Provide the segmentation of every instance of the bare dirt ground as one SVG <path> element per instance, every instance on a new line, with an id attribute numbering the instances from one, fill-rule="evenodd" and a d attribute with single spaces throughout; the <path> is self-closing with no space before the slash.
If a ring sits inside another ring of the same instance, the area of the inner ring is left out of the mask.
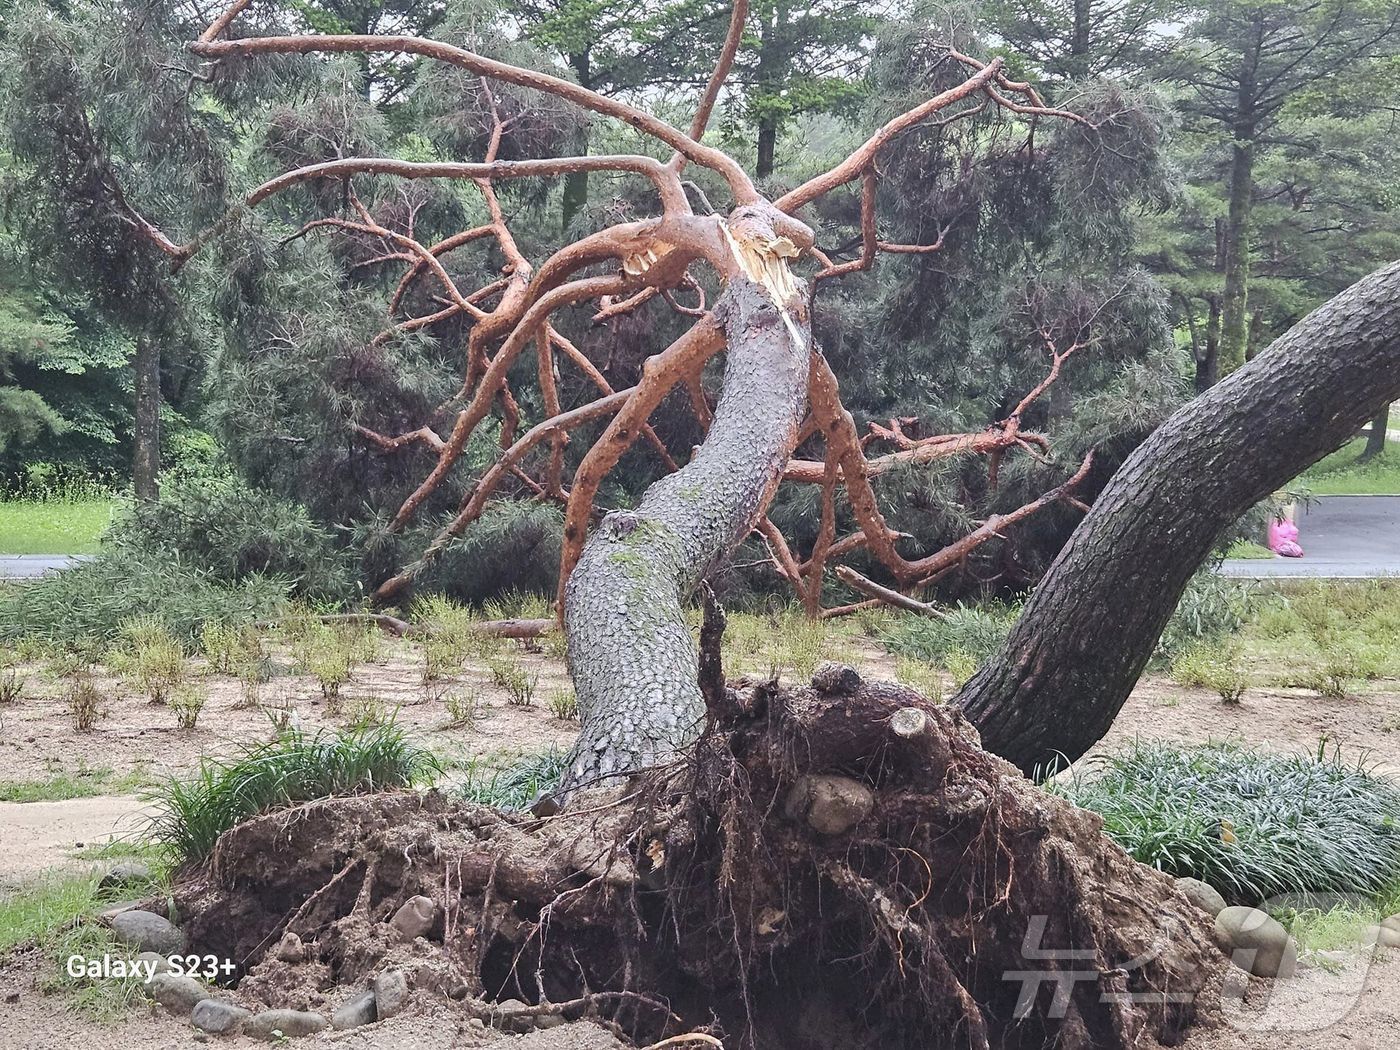
<path id="1" fill-rule="evenodd" d="M 23 702 L 5 711 L 0 740 L 0 780 L 39 780 L 58 770 L 107 769 L 118 775 L 137 771 L 149 779 L 186 773 L 205 755 L 225 755 L 250 742 L 271 739 L 276 731 L 263 711 L 241 705 L 237 681 L 210 676 L 210 699 L 195 730 L 180 730 L 169 708 L 152 704 L 117 677 L 99 676 L 106 714 L 91 733 L 74 732 L 59 683 L 32 669 Z M 1239 707 L 1225 707 L 1213 693 L 1183 689 L 1164 678 L 1147 678 L 1137 688 L 1097 755 L 1141 737 L 1194 741 L 1233 739 L 1280 751 L 1316 751 L 1320 743 L 1400 774 L 1400 693 L 1392 681 L 1343 700 L 1325 700 L 1303 690 L 1251 690 Z M 570 743 L 575 727 L 550 715 L 546 698 L 568 684 L 561 662 L 538 653 L 521 653 L 522 666 L 539 677 L 534 707 L 511 706 L 483 667 L 469 667 L 455 685 L 481 694 L 481 714 L 470 727 L 450 727 L 443 704 L 427 698 L 420 680 L 421 658 L 397 643 L 374 663 L 360 668 L 344 690 L 345 717 L 329 719 L 314 679 L 284 672 L 263 687 L 263 704 L 294 709 L 303 729 L 342 724 L 365 698 L 397 713 L 400 724 L 438 754 L 461 763 Z M 1252 981 L 1242 1005 L 1227 1010 L 1221 1025 L 1192 1032 L 1187 1050 L 1387 1050 L 1400 1045 L 1400 962 L 1394 952 L 1373 959 L 1357 952 L 1306 966 L 1290 981 Z M 158 1009 L 105 1025 L 67 1011 L 60 998 L 42 994 L 39 975 L 53 963 L 30 949 L 0 961 L 0 1049 L 57 1050 L 81 1045 L 123 1050 L 192 1046 L 197 1033 Z M 128 794 L 49 803 L 0 804 L 0 896 L 12 885 L 54 865 L 72 864 L 71 851 L 135 831 L 142 803 Z M 412 1011 L 363 1031 L 316 1036 L 306 1044 L 391 1050 L 488 1045 L 509 1040 L 518 1050 L 609 1050 L 622 1044 L 593 1025 L 573 1024 L 527 1036 L 505 1036 L 419 1003 Z M 893 661 L 876 646 L 862 641 L 857 647 L 863 672 L 876 677 L 892 677 Z M 241 1038 L 222 1041 L 231 1046 L 256 1045 Z"/>

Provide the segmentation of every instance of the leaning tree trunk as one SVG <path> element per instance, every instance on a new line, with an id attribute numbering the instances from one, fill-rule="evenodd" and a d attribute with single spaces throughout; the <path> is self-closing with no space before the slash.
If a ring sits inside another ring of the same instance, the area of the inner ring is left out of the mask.
<path id="1" fill-rule="evenodd" d="M 1363 462 L 1368 461 L 1385 451 L 1388 435 L 1390 404 L 1385 403 L 1371 421 L 1366 444 L 1360 459 Z"/>
<path id="2" fill-rule="evenodd" d="M 1118 470 L 1039 585 L 1000 652 L 971 678 L 956 699 L 981 732 L 985 747 L 1029 772 L 1081 756 L 1106 733 L 1143 670 L 1188 581 L 1227 528 L 1251 507 L 1347 440 L 1384 405 L 1400 397 L 1400 266 L 1399 262 L 1369 276 L 1317 309 L 1250 363 L 1170 416 Z"/>
<path id="3" fill-rule="evenodd" d="M 655 764 L 694 740 L 706 709 L 697 682 L 697 653 L 682 605 L 685 596 L 752 528 L 767 503 L 793 447 L 806 395 L 809 370 L 807 346 L 795 346 L 794 333 L 765 291 L 747 279 L 735 278 L 714 311 L 724 326 L 728 348 L 724 385 L 708 436 L 688 465 L 650 486 L 637 510 L 608 513 L 586 546 L 566 588 L 564 615 L 570 665 L 582 720 L 580 735 L 561 785 L 562 791 Z"/>

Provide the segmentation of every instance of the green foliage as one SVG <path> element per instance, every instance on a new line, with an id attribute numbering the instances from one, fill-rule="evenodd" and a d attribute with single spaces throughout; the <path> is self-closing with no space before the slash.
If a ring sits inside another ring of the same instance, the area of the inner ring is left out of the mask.
<path id="1" fill-rule="evenodd" d="M 579 721 L 579 710 L 577 698 L 574 690 L 567 688 L 559 688 L 551 691 L 548 701 L 548 708 L 553 717 L 562 721 Z"/>
<path id="2" fill-rule="evenodd" d="M 448 716 L 448 727 L 474 730 L 482 715 L 484 705 L 480 690 L 467 688 L 445 691 L 441 699 Z"/>
<path id="3" fill-rule="evenodd" d="M 356 623 L 324 623 L 311 617 L 290 623 L 292 649 L 299 666 L 318 681 L 329 714 L 334 716 L 340 713 L 341 687 L 349 681 L 356 666 L 374 658 L 378 644 L 377 629 L 372 625 Z"/>
<path id="4" fill-rule="evenodd" d="M 134 503 L 112 526 L 111 541 L 120 547 L 179 560 L 217 580 L 231 585 L 256 576 L 286 578 L 296 594 L 321 598 L 346 596 L 351 586 L 348 565 L 327 530 L 313 522 L 304 507 L 255 489 L 242 480 L 225 473 L 184 475 L 165 480 L 158 501 Z"/>
<path id="5" fill-rule="evenodd" d="M 180 729 L 188 731 L 196 728 L 199 717 L 208 700 L 208 689 L 199 683 L 187 683 L 177 688 L 168 703 Z"/>
<path id="6" fill-rule="evenodd" d="M 999 649 L 1020 613 L 1020 608 L 993 603 L 985 606 L 959 605 L 949 610 L 945 619 L 918 616 L 902 616 L 885 626 L 880 638 L 892 652 L 918 658 L 932 664 L 940 664 L 952 671 L 950 661 L 958 663 L 960 670 L 965 670 L 969 660 L 974 670 Z"/>
<path id="7" fill-rule="evenodd" d="M 123 794 L 134 790 L 146 782 L 146 774 L 139 769 L 118 777 L 110 768 L 90 768 L 82 764 L 75 772 L 62 769 L 55 764 L 50 766 L 50 775 L 41 779 L 19 780 L 0 780 L 0 802 L 14 802 L 59 801 L 110 794 Z"/>
<path id="8" fill-rule="evenodd" d="M 562 749 L 550 748 L 543 751 L 510 758 L 474 759 L 468 765 L 459 792 L 465 800 L 507 811 L 522 810 L 558 783 L 568 760 L 568 753 Z"/>
<path id="9" fill-rule="evenodd" d="M 87 732 L 94 728 L 98 719 L 103 713 L 101 707 L 101 696 L 90 673 L 82 672 L 70 677 L 66 692 L 66 701 L 76 732 Z"/>
<path id="10" fill-rule="evenodd" d="M 942 702 L 944 690 L 941 676 L 935 666 L 917 658 L 901 655 L 896 660 L 895 676 L 897 681 L 916 689 L 936 702 Z"/>
<path id="11" fill-rule="evenodd" d="M 1293 892 L 1379 893 L 1400 873 L 1400 789 L 1393 780 L 1346 763 L 1336 756 L 1283 756 L 1225 743 L 1189 746 L 1161 743 L 1140 743 L 1051 788 L 1104 817 L 1104 830 L 1137 860 L 1175 876 L 1191 876 L 1208 882 L 1230 899 L 1251 902 Z"/>
<path id="12" fill-rule="evenodd" d="M 1400 675 L 1400 655 L 1393 640 L 1400 635 L 1400 589 L 1391 580 L 1320 584 L 1283 594 L 1261 617 L 1256 631 L 1260 644 L 1280 667 L 1280 683 L 1313 689 L 1325 696 L 1342 699 L 1357 682 Z"/>
<path id="13" fill-rule="evenodd" d="M 188 670 L 183 649 L 161 620 L 149 617 L 127 621 L 121 625 L 121 640 L 108 657 L 116 668 L 128 674 L 153 703 L 165 704 L 172 692 L 187 676 Z"/>
<path id="14" fill-rule="evenodd" d="M 533 706 L 535 689 L 538 683 L 538 675 L 530 672 L 522 667 L 517 657 L 509 654 L 499 654 L 486 657 L 486 662 L 494 684 L 504 689 L 507 695 L 507 703 L 513 706 L 526 707 Z"/>
<path id="15" fill-rule="evenodd" d="M 433 780 L 442 770 L 431 753 L 410 741 L 398 725 L 378 723 L 337 733 L 309 735 L 289 729 L 274 742 L 250 747 L 231 759 L 205 759 L 191 780 L 172 779 L 151 794 L 159 812 L 152 818 L 151 837 L 171 847 L 183 861 L 198 861 L 209 854 L 221 833 L 251 816 L 299 803 L 327 797 L 407 788 Z"/>
<path id="16" fill-rule="evenodd" d="M 109 644 L 119 637 L 123 623 L 139 618 L 150 618 L 163 624 L 183 645 L 192 647 L 205 621 L 245 623 L 277 615 L 287 604 L 286 584 L 255 575 L 231 585 L 216 580 L 206 571 L 193 569 L 168 557 L 111 547 L 91 561 L 16 590 L 0 591 L 0 642 L 34 639 L 56 645 L 77 647 Z"/>
<path id="17" fill-rule="evenodd" d="M 1233 640 L 1225 643 L 1197 645 L 1179 654 L 1171 663 L 1171 674 L 1174 680 L 1184 686 L 1206 688 L 1218 693 L 1223 703 L 1233 706 L 1239 704 L 1250 683 L 1249 677 L 1241 665 L 1242 650 L 1238 641 Z"/>
<path id="18" fill-rule="evenodd" d="M 1157 659 L 1171 660 L 1188 649 L 1218 640 L 1241 629 L 1260 608 L 1262 599 L 1258 588 L 1251 584 L 1222 577 L 1209 567 L 1199 571 L 1191 578 L 1157 645 L 1156 654 Z"/>

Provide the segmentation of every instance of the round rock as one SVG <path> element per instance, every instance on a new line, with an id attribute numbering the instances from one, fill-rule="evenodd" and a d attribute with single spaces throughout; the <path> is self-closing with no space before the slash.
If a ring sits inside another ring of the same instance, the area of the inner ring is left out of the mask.
<path id="1" fill-rule="evenodd" d="M 390 920 L 390 924 L 404 941 L 411 941 L 418 937 L 423 936 L 430 930 L 437 916 L 439 906 L 430 898 L 421 895 L 410 898 L 398 908 Z"/>
<path id="2" fill-rule="evenodd" d="M 1366 945 L 1374 945 L 1385 948 L 1400 948 L 1400 928 L 1385 925 L 1386 924 L 1367 926 L 1363 931 L 1362 942 Z"/>
<path id="3" fill-rule="evenodd" d="M 124 861 L 113 865 L 103 876 L 99 883 L 99 888 L 108 888 L 117 887 L 128 884 L 148 881 L 151 876 L 150 868 L 145 864 L 134 861 Z"/>
<path id="4" fill-rule="evenodd" d="M 1296 970 L 1298 952 L 1296 943 L 1283 926 L 1266 913 L 1258 909 L 1237 906 L 1224 908 L 1215 918 L 1216 934 L 1231 948 L 1231 959 L 1234 964 L 1256 976 L 1267 977 L 1291 977 Z"/>
<path id="5" fill-rule="evenodd" d="M 184 937 L 180 930 L 165 917 L 151 912 L 131 909 L 112 916 L 110 920 L 112 930 L 118 939 L 140 951 L 149 951 L 164 955 L 180 954 L 184 947 Z"/>
<path id="6" fill-rule="evenodd" d="M 838 835 L 846 833 L 867 817 L 874 809 L 875 795 L 869 787 L 848 777 L 833 775 L 807 775 L 799 778 L 790 792 L 785 804 L 785 813 L 789 819 L 798 820 L 805 819 L 809 826 L 822 835 Z"/>
<path id="7" fill-rule="evenodd" d="M 1226 903 L 1223 897 L 1215 888 L 1200 880 L 1189 877 L 1175 879 L 1177 886 L 1188 899 L 1199 907 L 1213 918 L 1226 908 Z"/>
<path id="8" fill-rule="evenodd" d="M 351 1029 L 375 1022 L 378 1018 L 375 993 L 372 989 L 364 991 L 343 1004 L 332 1013 L 331 1020 L 332 1027 L 338 1030 Z"/>
<path id="9" fill-rule="evenodd" d="M 165 955 L 155 952 L 143 951 L 133 957 L 133 962 L 151 966 L 152 975 L 166 973 L 170 968 L 169 958 Z"/>
<path id="10" fill-rule="evenodd" d="M 372 990 L 375 1002 L 376 1015 L 380 1020 L 392 1016 L 403 1008 L 409 998 L 409 989 L 407 979 L 402 970 L 388 970 L 374 977 Z"/>
<path id="11" fill-rule="evenodd" d="M 314 1034 L 328 1028 L 327 1020 L 320 1013 L 287 1009 L 273 1009 L 257 1014 L 244 1023 L 244 1034 L 260 1039 L 271 1040 L 278 1037 L 295 1038 Z"/>
<path id="12" fill-rule="evenodd" d="M 157 973 L 145 985 L 150 996 L 172 1013 L 188 1016 L 199 1002 L 210 997 L 210 990 L 208 986 L 190 976 L 168 973 Z"/>
<path id="13" fill-rule="evenodd" d="M 244 1025 L 253 1015 L 250 1011 L 217 999 L 207 998 L 197 1003 L 191 1012 L 190 1018 L 193 1026 L 203 1031 L 218 1035 L 234 1035 L 241 1031 Z"/>

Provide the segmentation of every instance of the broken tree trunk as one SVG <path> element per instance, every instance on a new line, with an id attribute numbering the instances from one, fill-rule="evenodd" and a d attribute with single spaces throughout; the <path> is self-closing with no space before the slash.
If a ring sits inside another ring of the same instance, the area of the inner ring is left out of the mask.
<path id="1" fill-rule="evenodd" d="M 1223 534 L 1247 510 L 1352 437 L 1383 405 L 1400 398 L 1400 266 L 1399 262 L 1368 276 L 1312 313 L 1260 355 L 1168 418 L 1122 465 L 1052 565 L 999 652 L 972 677 L 955 699 L 980 730 L 985 747 L 1029 773 L 1078 758 L 1104 736 L 1146 665 L 1189 580 Z"/>
<path id="2" fill-rule="evenodd" d="M 804 316 L 794 322 L 775 305 L 765 288 L 736 276 L 714 310 L 724 327 L 728 348 L 723 389 L 708 436 L 688 465 L 651 485 L 636 510 L 610 512 L 588 542 L 566 588 L 564 614 L 570 666 L 579 703 L 581 731 L 561 787 L 562 792 L 619 773 L 629 773 L 665 760 L 696 738 L 705 708 L 697 681 L 697 653 L 682 605 L 685 596 L 753 527 L 766 506 L 793 447 L 806 398 L 810 341 Z"/>

